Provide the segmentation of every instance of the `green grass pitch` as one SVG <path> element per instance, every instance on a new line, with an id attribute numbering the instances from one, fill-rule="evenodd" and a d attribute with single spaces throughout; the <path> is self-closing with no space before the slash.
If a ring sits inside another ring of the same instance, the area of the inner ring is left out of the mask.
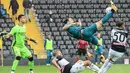
<path id="1" fill-rule="evenodd" d="M 114 64 L 108 71 L 107 73 L 130 73 L 130 63 L 129 65 L 119 64 Z M 34 73 L 57 73 L 57 71 L 55 67 L 53 66 L 48 66 L 42 65 L 44 66 L 35 66 L 34 71 Z M 29 71 L 28 66 L 18 66 L 15 72 L 16 73 L 29 73 Z M 3 66 L 5 67 L 0 67 L 0 73 L 10 73 L 11 67 L 12 66 Z M 93 71 L 87 69 L 84 71 L 80 73 L 93 73 Z"/>

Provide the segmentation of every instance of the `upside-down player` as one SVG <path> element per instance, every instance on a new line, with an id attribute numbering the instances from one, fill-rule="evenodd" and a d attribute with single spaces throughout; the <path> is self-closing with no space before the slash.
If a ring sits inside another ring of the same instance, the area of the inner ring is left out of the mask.
<path id="1" fill-rule="evenodd" d="M 101 43 L 99 43 L 97 39 L 93 34 L 97 32 L 96 31 L 102 27 L 102 25 L 106 23 L 113 15 L 113 13 L 117 11 L 118 9 L 117 8 L 111 0 L 111 10 L 107 13 L 105 17 L 104 17 L 99 21 L 95 23 L 90 26 L 85 28 L 80 28 L 82 27 L 78 26 L 80 23 L 80 21 L 77 23 L 76 24 L 72 18 L 67 18 L 64 23 L 65 23 L 64 27 L 62 28 L 65 30 L 70 34 L 73 35 L 71 36 L 77 39 L 80 39 L 85 40 L 95 45 L 101 45 Z"/>

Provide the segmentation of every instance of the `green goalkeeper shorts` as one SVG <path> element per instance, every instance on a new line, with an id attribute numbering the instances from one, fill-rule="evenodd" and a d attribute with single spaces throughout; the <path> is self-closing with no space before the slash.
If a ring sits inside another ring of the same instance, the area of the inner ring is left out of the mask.
<path id="1" fill-rule="evenodd" d="M 27 58 L 32 56 L 31 52 L 28 50 L 26 46 L 21 47 L 13 46 L 13 51 L 15 55 L 15 56 L 19 56 L 23 58 Z"/>

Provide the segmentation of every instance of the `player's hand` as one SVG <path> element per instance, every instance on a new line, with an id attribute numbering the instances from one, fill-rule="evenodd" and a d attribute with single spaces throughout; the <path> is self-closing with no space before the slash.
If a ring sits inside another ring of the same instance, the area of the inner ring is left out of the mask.
<path id="1" fill-rule="evenodd" d="M 87 52 L 89 58 L 90 57 L 94 57 L 91 53 Z"/>
<path id="2" fill-rule="evenodd" d="M 76 25 L 76 23 L 70 23 L 71 26 Z"/>
<path id="3" fill-rule="evenodd" d="M 81 20 L 79 18 L 78 21 L 79 26 L 82 26 Z"/>
<path id="4" fill-rule="evenodd" d="M 59 70 L 58 68 L 57 73 L 62 73 L 60 68 Z"/>

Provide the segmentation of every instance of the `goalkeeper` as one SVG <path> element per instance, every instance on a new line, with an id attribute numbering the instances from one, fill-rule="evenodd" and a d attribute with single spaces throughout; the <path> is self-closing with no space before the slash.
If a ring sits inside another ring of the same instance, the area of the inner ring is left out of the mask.
<path id="1" fill-rule="evenodd" d="M 14 61 L 13 62 L 11 73 L 14 73 L 17 66 L 21 58 L 28 58 L 29 62 L 28 63 L 30 71 L 30 73 L 35 73 L 33 72 L 34 62 L 33 57 L 31 53 L 27 48 L 25 45 L 25 40 L 29 40 L 37 44 L 37 42 L 36 41 L 32 39 L 27 36 L 26 35 L 26 27 L 25 26 L 26 20 L 24 16 L 24 14 L 23 16 L 22 14 L 18 16 L 19 24 L 14 26 L 10 32 L 11 33 L 9 33 L 5 36 L 3 37 L 6 39 L 12 37 L 13 37 L 13 39 L 12 48 L 16 57 Z"/>

